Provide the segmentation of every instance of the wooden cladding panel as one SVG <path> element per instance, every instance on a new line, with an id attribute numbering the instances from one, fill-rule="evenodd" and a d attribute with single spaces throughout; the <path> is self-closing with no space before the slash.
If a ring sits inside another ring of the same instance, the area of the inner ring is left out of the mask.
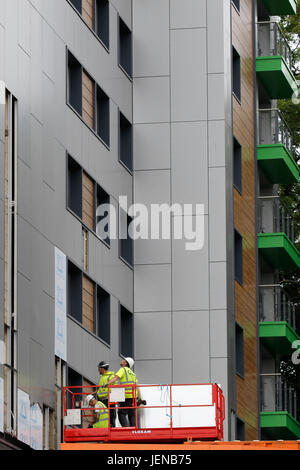
<path id="1" fill-rule="evenodd" d="M 87 72 L 83 71 L 82 76 L 82 116 L 85 122 L 92 128 L 94 128 L 94 86 L 95 88 L 94 81 L 85 73 Z"/>
<path id="2" fill-rule="evenodd" d="M 256 242 L 255 197 L 255 135 L 254 80 L 253 33 L 253 1 L 241 2 L 240 16 L 232 7 L 232 42 L 241 59 L 241 104 L 233 97 L 233 109 L 234 135 L 242 147 L 242 194 L 234 189 L 234 221 L 235 227 L 243 237 L 243 286 L 235 281 L 235 310 L 236 320 L 244 330 L 244 378 L 237 376 L 237 415 L 245 421 L 246 440 L 258 439 L 258 380 L 257 359 L 257 329 L 256 306 Z"/>
<path id="3" fill-rule="evenodd" d="M 83 176 L 82 197 L 83 201 L 82 214 L 82 219 L 85 224 L 94 231 L 95 224 L 94 203 L 95 192 L 94 183 L 83 171 Z"/>
<path id="4" fill-rule="evenodd" d="M 93 28 L 94 26 L 94 5 L 93 7 L 94 0 L 82 0 L 82 16 L 83 18 L 90 27 Z"/>
<path id="5" fill-rule="evenodd" d="M 95 288 L 94 283 L 84 276 L 83 277 L 83 309 L 82 322 L 83 326 L 90 330 L 90 331 L 94 332 L 94 290 Z"/>

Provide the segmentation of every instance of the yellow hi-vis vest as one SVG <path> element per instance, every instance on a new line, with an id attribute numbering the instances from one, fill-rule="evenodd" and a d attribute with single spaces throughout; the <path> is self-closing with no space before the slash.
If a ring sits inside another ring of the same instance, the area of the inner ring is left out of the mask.
<path id="1" fill-rule="evenodd" d="M 98 415 L 98 420 L 93 426 L 93 428 L 108 428 L 109 424 L 108 410 L 106 406 L 100 401 L 98 401 L 96 405 L 95 410 L 99 416 Z"/>
<path id="2" fill-rule="evenodd" d="M 115 375 L 119 377 L 120 383 L 120 385 L 126 385 L 124 384 L 133 385 L 138 383 L 138 381 L 135 374 L 130 368 L 126 367 L 123 367 L 119 369 L 119 370 Z M 125 398 L 131 398 L 139 396 L 138 395 L 137 390 L 135 387 L 129 386 L 131 387 L 125 388 Z"/>
<path id="3" fill-rule="evenodd" d="M 105 374 L 101 375 L 99 382 L 99 384 L 100 388 L 98 389 L 97 396 L 100 400 L 103 399 L 107 399 L 108 397 L 108 388 L 104 386 L 108 383 L 109 379 L 110 381 L 115 374 L 113 371 L 107 371 Z"/>

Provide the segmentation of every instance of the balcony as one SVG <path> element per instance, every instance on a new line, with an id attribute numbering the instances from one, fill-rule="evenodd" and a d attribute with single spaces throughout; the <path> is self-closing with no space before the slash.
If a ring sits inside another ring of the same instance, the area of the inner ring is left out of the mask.
<path id="1" fill-rule="evenodd" d="M 261 374 L 261 430 L 263 435 L 263 439 L 280 439 L 287 440 L 300 438 L 300 424 L 297 420 L 297 400 L 295 388 L 282 379 L 281 374 Z"/>
<path id="2" fill-rule="evenodd" d="M 300 253 L 294 245 L 294 222 L 293 218 L 284 205 L 280 200 L 278 196 L 259 197 L 259 223 L 258 246 L 259 252 L 267 263 L 274 269 L 281 269 L 285 271 L 292 271 L 300 267 Z"/>
<path id="3" fill-rule="evenodd" d="M 269 286 L 260 286 L 259 291 L 259 334 L 261 341 L 272 354 L 286 355 L 292 353 L 292 346 L 293 342 L 300 339 L 295 331 L 296 325 L 295 307 L 281 286 L 277 285 L 273 285 Z"/>
<path id="4" fill-rule="evenodd" d="M 270 16 L 292 15 L 296 14 L 297 5 L 296 0 L 263 0 L 263 2 Z"/>
<path id="5" fill-rule="evenodd" d="M 259 133 L 258 140 L 259 144 L 257 148 L 257 156 L 259 165 L 265 175 L 272 184 L 289 184 L 298 183 L 300 169 L 296 162 L 296 152 L 294 148 L 290 130 L 281 115 L 278 109 L 259 109 Z"/>
<path id="6" fill-rule="evenodd" d="M 297 83 L 292 71 L 293 55 L 288 43 L 281 30 L 277 22 L 261 22 L 257 24 L 258 40 L 258 56 L 256 59 L 256 69 L 257 75 L 266 92 L 271 99 L 285 99 L 291 98 L 294 92 L 297 88 Z"/>

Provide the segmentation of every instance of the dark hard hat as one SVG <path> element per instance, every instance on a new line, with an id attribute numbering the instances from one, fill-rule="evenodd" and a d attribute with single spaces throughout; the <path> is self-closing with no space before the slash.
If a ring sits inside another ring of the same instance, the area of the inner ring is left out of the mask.
<path id="1" fill-rule="evenodd" d="M 107 361 L 102 361 L 98 364 L 98 368 L 107 368 L 108 370 L 109 366 L 109 365 Z"/>

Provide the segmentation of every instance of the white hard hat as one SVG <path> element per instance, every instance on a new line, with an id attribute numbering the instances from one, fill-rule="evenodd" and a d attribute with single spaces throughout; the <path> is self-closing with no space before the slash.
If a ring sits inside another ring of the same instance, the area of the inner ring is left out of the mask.
<path id="1" fill-rule="evenodd" d="M 133 368 L 134 364 L 134 360 L 130 357 L 125 357 L 125 359 L 127 362 L 131 370 Z"/>
<path id="2" fill-rule="evenodd" d="M 95 398 L 94 395 L 90 394 L 91 395 L 87 395 L 85 399 L 87 405 L 89 406 L 91 400 Z"/>

